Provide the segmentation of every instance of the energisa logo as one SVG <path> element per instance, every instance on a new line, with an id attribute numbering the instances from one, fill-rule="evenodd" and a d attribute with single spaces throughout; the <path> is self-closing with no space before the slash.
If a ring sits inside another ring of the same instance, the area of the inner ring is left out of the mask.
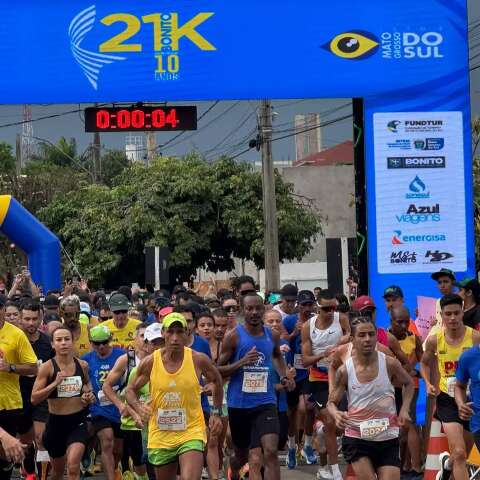
<path id="1" fill-rule="evenodd" d="M 426 186 L 419 176 L 416 176 L 409 185 L 409 192 L 405 196 L 406 199 L 430 199 L 430 192 L 428 191 Z"/>
<path id="2" fill-rule="evenodd" d="M 384 32 L 381 36 L 381 45 L 382 57 L 386 59 L 411 59 L 418 58 L 420 59 L 443 58 L 442 47 L 444 39 L 442 35 L 438 32 L 429 31 L 424 33 L 408 32 Z"/>

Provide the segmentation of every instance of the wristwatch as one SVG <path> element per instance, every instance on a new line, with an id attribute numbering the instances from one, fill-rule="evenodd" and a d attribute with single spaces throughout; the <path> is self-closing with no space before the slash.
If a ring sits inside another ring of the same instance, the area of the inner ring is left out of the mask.
<path id="1" fill-rule="evenodd" d="M 16 365 L 14 364 L 9 364 L 9 372 L 12 373 L 16 373 Z"/>
<path id="2" fill-rule="evenodd" d="M 220 408 L 215 407 L 211 407 L 210 412 L 211 415 L 221 416 L 222 412 Z"/>

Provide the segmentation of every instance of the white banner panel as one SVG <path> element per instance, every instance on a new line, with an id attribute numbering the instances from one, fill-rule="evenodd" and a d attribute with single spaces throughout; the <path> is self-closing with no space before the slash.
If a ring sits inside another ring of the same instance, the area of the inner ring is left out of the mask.
<path id="1" fill-rule="evenodd" d="M 467 267 L 467 256 L 465 204 L 464 150 L 462 112 L 396 112 L 374 114 L 375 169 L 378 273 L 419 273 L 436 271 L 443 267 L 458 271 L 465 271 Z"/>

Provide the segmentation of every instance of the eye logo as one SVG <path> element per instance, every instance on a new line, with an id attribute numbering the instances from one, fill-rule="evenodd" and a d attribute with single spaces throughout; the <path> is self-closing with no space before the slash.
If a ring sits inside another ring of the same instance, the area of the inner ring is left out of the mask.
<path id="1" fill-rule="evenodd" d="M 395 121 L 391 121 L 387 124 L 387 128 L 390 132 L 394 133 L 398 133 L 398 128 L 401 124 L 401 122 L 399 121 L 393 120 Z"/>
<path id="2" fill-rule="evenodd" d="M 378 40 L 375 36 L 368 32 L 357 30 L 351 30 L 353 31 L 343 33 L 336 36 L 327 44 L 324 47 L 332 53 L 339 57 L 346 59 L 355 60 L 364 59 L 369 57 L 376 53 L 380 45 Z"/>

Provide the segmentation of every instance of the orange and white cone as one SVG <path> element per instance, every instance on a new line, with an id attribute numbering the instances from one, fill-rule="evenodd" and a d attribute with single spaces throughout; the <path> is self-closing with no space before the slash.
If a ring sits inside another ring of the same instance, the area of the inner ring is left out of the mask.
<path id="1" fill-rule="evenodd" d="M 449 451 L 448 441 L 446 436 L 442 431 L 441 422 L 440 422 L 434 418 L 432 421 L 428 446 L 424 475 L 424 480 L 435 480 L 437 474 L 441 468 L 439 457 L 440 454 L 446 451 Z"/>
<path id="2" fill-rule="evenodd" d="M 351 464 L 347 464 L 347 469 L 344 475 L 344 480 L 356 480 L 357 478 L 354 472 L 353 468 Z"/>

